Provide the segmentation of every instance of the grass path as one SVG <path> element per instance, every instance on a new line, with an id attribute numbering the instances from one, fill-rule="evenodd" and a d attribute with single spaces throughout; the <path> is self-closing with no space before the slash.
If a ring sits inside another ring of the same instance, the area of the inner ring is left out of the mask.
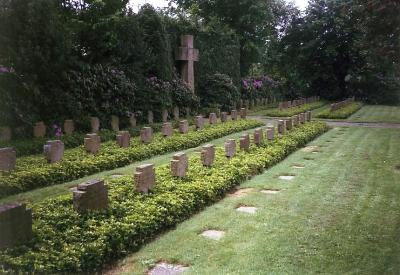
<path id="1" fill-rule="evenodd" d="M 41 188 L 26 192 L 0 199 L 0 204 L 18 201 L 27 203 L 28 204 L 36 203 L 48 198 L 64 194 L 71 193 L 70 189 L 78 184 L 86 181 L 90 179 L 105 178 L 111 177 L 113 175 L 125 175 L 129 174 L 132 175 L 136 167 L 145 163 L 152 163 L 156 166 L 169 163 L 172 157 L 176 152 L 170 153 L 158 156 L 142 161 L 131 164 L 130 165 L 112 170 L 106 171 L 89 176 L 76 180 L 52 186 Z M 211 143 L 219 146 L 223 144 L 226 139 L 233 138 L 237 139 L 239 137 L 244 133 L 248 132 L 250 133 L 255 130 L 251 129 L 249 130 L 243 131 L 236 133 L 205 143 L 206 144 Z M 188 153 L 189 155 L 197 152 L 204 144 L 198 147 L 188 149 L 183 151 Z"/>
<path id="2" fill-rule="evenodd" d="M 143 274 L 158 261 L 174 262 L 189 266 L 187 274 L 311 274 L 315 273 L 334 274 L 397 274 L 400 267 L 400 154 L 400 129 L 376 129 L 357 127 L 350 128 L 335 128 L 309 144 L 308 150 L 299 150 L 277 165 L 243 184 L 240 188 L 252 188 L 250 193 L 241 197 L 228 197 L 183 223 L 146 246 L 137 253 L 127 258 L 109 273 L 122 274 Z M 197 235 L 205 229 L 213 229 L 225 231 L 225 236 L 217 242 Z M 258 207 L 255 215 L 240 213 L 234 210 L 239 204 Z M 281 189 L 279 194 L 267 195 L 259 192 L 261 189 Z M 279 175 L 295 175 L 292 181 L 279 180 Z M 292 165 L 303 165 L 305 169 L 295 169 Z"/>
<path id="3" fill-rule="evenodd" d="M 362 122 L 385 122 L 400 123 L 400 106 L 394 106 L 372 105 L 366 105 L 360 110 L 348 118 L 347 117 L 347 121 Z"/>

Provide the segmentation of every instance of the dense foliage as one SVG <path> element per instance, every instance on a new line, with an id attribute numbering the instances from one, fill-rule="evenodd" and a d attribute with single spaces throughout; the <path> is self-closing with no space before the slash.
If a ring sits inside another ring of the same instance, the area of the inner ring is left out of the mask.
<path id="1" fill-rule="evenodd" d="M 260 173 L 265 169 L 275 164 L 297 149 L 327 130 L 327 126 L 319 122 L 313 122 L 301 126 L 291 131 L 286 135 L 272 142 L 265 143 L 258 147 L 252 145 L 248 153 L 240 152 L 231 160 L 227 160 L 222 148 L 217 149 L 216 161 L 211 169 L 201 165 L 199 155 L 191 158 L 187 177 L 180 179 L 172 177 L 168 165 L 156 168 L 157 183 L 154 189 L 148 194 L 143 194 L 133 191 L 132 177 L 128 176 L 108 181 L 110 205 L 106 211 L 79 214 L 73 209 L 71 195 L 67 195 L 45 201 L 34 206 L 34 239 L 27 245 L 5 251 L 0 253 L 0 267 L 10 270 L 40 273 L 50 273 L 61 272 L 65 273 L 78 272 L 90 273 L 114 259 L 119 258 L 137 248 L 160 232 L 173 226 L 209 204 L 221 198 L 229 189 L 245 180 L 250 176 Z"/>
<path id="2" fill-rule="evenodd" d="M 329 108 L 322 111 L 315 116 L 315 117 L 329 119 L 342 119 L 347 118 L 362 108 L 363 104 L 359 102 L 353 102 L 351 104 L 339 109 L 332 112 Z"/>
<path id="3" fill-rule="evenodd" d="M 42 155 L 36 155 L 18 158 L 17 160 L 16 169 L 11 172 L 0 175 L 0 197 L 22 192 L 45 186 L 52 185 L 72 180 L 103 171 L 125 166 L 133 162 L 149 158 L 153 156 L 170 152 L 181 150 L 198 146 L 205 142 L 236 132 L 256 127 L 262 125 L 262 123 L 254 120 L 240 120 L 222 123 L 212 126 L 208 126 L 202 130 L 196 131 L 191 131 L 186 134 L 181 134 L 175 133 L 173 136 L 166 138 L 160 134 L 156 134 L 152 142 L 148 144 L 142 144 L 138 138 L 132 138 L 130 148 L 120 148 L 116 143 L 111 141 L 102 143 L 100 151 L 95 155 L 86 152 L 83 146 L 73 149 L 65 150 L 63 161 L 53 164 L 48 164 Z"/>

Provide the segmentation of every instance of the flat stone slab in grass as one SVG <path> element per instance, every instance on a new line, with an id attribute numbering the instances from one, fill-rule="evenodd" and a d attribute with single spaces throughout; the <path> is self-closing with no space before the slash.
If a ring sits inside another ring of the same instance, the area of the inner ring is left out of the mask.
<path id="1" fill-rule="evenodd" d="M 319 149 L 319 146 L 307 146 L 303 148 L 302 147 L 301 151 L 306 152 L 315 152 L 319 151 L 320 147 Z"/>
<path id="2" fill-rule="evenodd" d="M 147 273 L 150 275 L 176 275 L 181 274 L 189 268 L 182 265 L 177 265 L 169 264 L 164 262 L 160 262 L 162 263 L 159 263 L 152 269 Z"/>
<path id="3" fill-rule="evenodd" d="M 288 180 L 289 181 L 294 179 L 296 177 L 292 175 L 283 175 L 278 177 L 280 178 L 278 179 L 284 180 Z"/>
<path id="4" fill-rule="evenodd" d="M 306 167 L 304 165 L 296 164 L 295 163 L 292 167 L 292 168 L 297 169 L 303 169 Z"/>
<path id="5" fill-rule="evenodd" d="M 268 195 L 271 195 L 279 193 L 281 190 L 275 189 L 263 189 L 265 190 L 261 190 L 260 192 Z"/>
<path id="6" fill-rule="evenodd" d="M 242 197 L 248 194 L 249 193 L 253 192 L 254 189 L 252 188 L 242 188 L 244 189 L 239 189 L 232 193 L 228 194 L 229 197 Z"/>
<path id="7" fill-rule="evenodd" d="M 225 232 L 224 231 L 212 230 L 205 230 L 207 231 L 203 231 L 200 235 L 207 238 L 214 240 L 220 240 L 225 234 Z"/>
<path id="8" fill-rule="evenodd" d="M 245 206 L 241 206 L 237 208 L 236 207 L 236 211 L 242 212 L 244 213 L 255 214 L 257 210 L 257 208 L 255 207 Z"/>

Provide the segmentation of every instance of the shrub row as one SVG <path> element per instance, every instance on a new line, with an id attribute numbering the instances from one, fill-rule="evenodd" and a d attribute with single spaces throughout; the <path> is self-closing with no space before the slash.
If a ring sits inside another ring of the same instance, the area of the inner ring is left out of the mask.
<path id="1" fill-rule="evenodd" d="M 325 105 L 327 103 L 322 101 L 316 101 L 318 102 L 309 103 L 296 107 L 285 109 L 280 110 L 279 108 L 270 109 L 263 112 L 261 113 L 266 116 L 277 117 L 288 117 L 299 114 L 303 112 L 319 108 Z"/>
<path id="2" fill-rule="evenodd" d="M 38 273 L 73 272 L 92 272 L 99 269 L 111 260 L 119 258 L 136 249 L 162 231 L 175 225 L 211 203 L 220 199 L 228 190 L 244 181 L 249 176 L 260 173 L 266 168 L 275 164 L 328 129 L 324 122 L 311 122 L 296 128 L 283 137 L 271 143 L 265 143 L 259 147 L 252 145 L 248 153 L 240 152 L 228 162 L 222 148 L 217 148 L 216 160 L 212 168 L 203 167 L 198 155 L 190 158 L 189 172 L 184 179 L 173 178 L 167 165 L 156 168 L 156 186 L 148 195 L 134 191 L 132 175 L 107 181 L 110 201 L 109 207 L 106 211 L 80 214 L 73 210 L 71 195 L 65 195 L 45 201 L 33 206 L 34 220 L 34 239 L 28 244 L 0 253 L 0 267 L 13 271 Z"/>
<path id="3" fill-rule="evenodd" d="M 256 127 L 263 124 L 253 120 L 241 120 L 237 121 L 231 121 L 207 127 L 200 131 L 191 131 L 186 134 L 180 134 L 176 133 L 172 136 L 168 138 L 164 138 L 161 134 L 156 134 L 153 140 L 150 144 L 142 144 L 137 137 L 131 139 L 132 146 L 128 148 L 121 148 L 113 141 L 103 143 L 99 153 L 95 155 L 90 154 L 85 151 L 83 146 L 65 151 L 63 161 L 53 164 L 48 164 L 42 155 L 27 156 L 17 159 L 16 169 L 10 173 L 5 173 L 0 176 L 0 198 L 9 195 L 18 193 L 36 188 L 60 183 L 72 180 L 103 171 L 113 169 L 127 165 L 133 162 L 149 158 L 153 156 L 166 153 L 198 146 L 205 142 L 236 132 Z"/>
<path id="4" fill-rule="evenodd" d="M 359 102 L 354 102 L 349 105 L 335 111 L 331 112 L 329 108 L 317 114 L 315 117 L 319 118 L 332 119 L 343 119 L 348 117 L 362 108 L 363 104 Z"/>

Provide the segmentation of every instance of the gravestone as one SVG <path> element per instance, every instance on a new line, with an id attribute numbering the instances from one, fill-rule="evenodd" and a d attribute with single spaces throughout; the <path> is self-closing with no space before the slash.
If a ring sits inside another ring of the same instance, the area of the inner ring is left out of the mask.
<path id="1" fill-rule="evenodd" d="M 194 62 L 199 60 L 199 53 L 198 49 L 193 48 L 193 35 L 182 35 L 181 38 L 181 46 L 177 49 L 175 54 L 176 60 L 181 61 L 181 67 L 180 69 L 182 80 L 187 83 L 191 90 L 194 92 Z"/>
<path id="2" fill-rule="evenodd" d="M 308 111 L 304 114 L 306 114 L 306 119 L 309 123 L 311 121 L 312 115 L 311 111 Z"/>
<path id="3" fill-rule="evenodd" d="M 300 124 L 304 124 L 305 122 L 305 117 L 304 113 L 300 113 L 299 116 L 299 122 Z"/>
<path id="4" fill-rule="evenodd" d="M 137 125 L 137 121 L 136 116 L 134 113 L 130 115 L 129 118 L 129 122 L 131 127 L 136 127 Z"/>
<path id="5" fill-rule="evenodd" d="M 185 134 L 188 133 L 189 129 L 189 124 L 187 120 L 183 120 L 179 122 L 179 131 L 181 134 Z"/>
<path id="6" fill-rule="evenodd" d="M 185 111 L 186 118 L 189 118 L 190 116 L 190 109 L 191 108 L 187 107 L 186 106 Z"/>
<path id="7" fill-rule="evenodd" d="M 236 150 L 236 141 L 233 139 L 228 139 L 224 144 L 225 153 L 226 157 L 231 158 L 235 156 Z"/>
<path id="8" fill-rule="evenodd" d="M 148 111 L 147 120 L 148 120 L 148 124 L 153 124 L 154 120 L 154 116 L 153 111 Z"/>
<path id="9" fill-rule="evenodd" d="M 204 118 L 201 116 L 196 116 L 195 118 L 195 122 L 196 130 L 200 130 L 204 128 Z"/>
<path id="10" fill-rule="evenodd" d="M 100 121 L 98 117 L 91 117 L 91 132 L 93 133 L 97 133 L 99 131 L 100 127 Z"/>
<path id="11" fill-rule="evenodd" d="M 0 148 L 0 171 L 4 171 L 8 172 L 13 170 L 15 169 L 16 161 L 16 152 L 14 148 Z"/>
<path id="12" fill-rule="evenodd" d="M 104 184 L 103 180 L 92 179 L 84 183 L 79 184 L 78 186 L 72 189 L 73 195 L 73 203 L 75 210 L 81 213 L 91 210 L 92 211 L 96 211 L 106 209 L 108 206 L 108 189 Z"/>
<path id="13" fill-rule="evenodd" d="M 173 112 L 174 118 L 175 120 L 179 120 L 179 108 L 178 107 L 174 107 Z"/>
<path id="14" fill-rule="evenodd" d="M 136 190 L 140 192 L 148 193 L 149 190 L 152 189 L 155 184 L 155 169 L 153 164 L 145 164 L 140 166 L 136 167 L 136 171 L 134 174 L 134 182 Z"/>
<path id="15" fill-rule="evenodd" d="M 237 114 L 237 110 L 232 110 L 231 113 L 231 119 L 233 120 L 237 120 L 238 115 Z"/>
<path id="16" fill-rule="evenodd" d="M 285 134 L 286 128 L 285 121 L 283 120 L 278 120 L 278 133 L 281 134 Z"/>
<path id="17" fill-rule="evenodd" d="M 208 144 L 204 146 L 203 146 L 201 151 L 201 155 L 202 165 L 210 167 L 214 163 L 215 155 L 215 146 L 212 144 Z"/>
<path id="18" fill-rule="evenodd" d="M 285 120 L 286 128 L 287 130 L 291 130 L 293 127 L 293 122 L 291 118 Z"/>
<path id="19" fill-rule="evenodd" d="M 84 139 L 84 146 L 86 151 L 90 153 L 95 154 L 99 151 L 101 143 L 101 140 L 99 135 L 95 133 L 91 133 L 93 134 L 86 134 L 86 136 Z"/>
<path id="20" fill-rule="evenodd" d="M 262 144 L 264 136 L 263 135 L 263 130 L 261 128 L 257 128 L 256 130 L 255 128 L 254 137 L 254 143 L 258 146 Z"/>
<path id="21" fill-rule="evenodd" d="M 221 122 L 226 122 L 227 120 L 228 115 L 227 112 L 221 112 Z"/>
<path id="22" fill-rule="evenodd" d="M 113 115 L 112 117 L 111 115 L 111 127 L 113 131 L 118 132 L 119 130 L 119 117 Z"/>
<path id="23" fill-rule="evenodd" d="M 247 113 L 247 112 L 246 108 L 241 108 L 240 111 L 240 115 L 242 119 L 246 119 Z"/>
<path id="24" fill-rule="evenodd" d="M 209 116 L 209 124 L 216 124 L 217 122 L 217 117 L 216 113 L 210 113 Z"/>
<path id="25" fill-rule="evenodd" d="M 11 204 L 0 205 L 0 250 L 11 248 L 17 245 L 27 243 L 32 237 L 32 213 L 31 209 L 26 209 L 26 205 L 19 203 L 9 203 Z"/>
<path id="26" fill-rule="evenodd" d="M 130 139 L 131 137 L 129 132 L 127 131 L 119 131 L 119 132 L 116 136 L 116 140 L 118 145 L 122 148 L 128 148 L 130 145 Z"/>
<path id="27" fill-rule="evenodd" d="M 65 120 L 64 123 L 63 127 L 64 129 L 64 133 L 68 135 L 68 134 L 72 134 L 74 131 L 75 130 L 74 125 L 74 121 L 72 120 Z"/>
<path id="28" fill-rule="evenodd" d="M 37 122 L 34 127 L 33 132 L 34 137 L 37 138 L 41 138 L 45 136 L 46 134 L 46 125 L 41 121 L 42 122 Z"/>
<path id="29" fill-rule="evenodd" d="M 47 141 L 43 148 L 44 155 L 48 163 L 55 163 L 61 161 L 63 158 L 64 152 L 65 146 L 64 148 L 64 143 L 60 140 L 53 140 L 51 141 Z"/>
<path id="30" fill-rule="evenodd" d="M 274 139 L 275 129 L 274 127 L 268 127 L 266 131 L 266 135 L 268 140 L 271 141 Z"/>
<path id="31" fill-rule="evenodd" d="M 170 122 L 164 122 L 162 126 L 162 130 L 161 130 L 164 137 L 168 137 L 173 135 L 173 130 L 172 123 Z"/>
<path id="32" fill-rule="evenodd" d="M 0 127 L 0 141 L 10 141 L 12 137 L 12 132 L 10 127 Z"/>
<path id="33" fill-rule="evenodd" d="M 162 112 L 162 122 L 167 122 L 168 120 L 168 110 L 164 109 Z"/>
<path id="34" fill-rule="evenodd" d="M 152 141 L 153 135 L 153 131 L 151 127 L 143 127 L 140 131 L 140 140 L 144 143 L 150 143 Z"/>
<path id="35" fill-rule="evenodd" d="M 298 126 L 299 122 L 299 118 L 298 115 L 293 115 L 295 116 L 292 116 L 293 125 L 294 127 Z"/>
<path id="36" fill-rule="evenodd" d="M 181 152 L 174 155 L 171 161 L 171 172 L 174 177 L 178 177 L 181 178 L 186 176 L 186 173 L 188 169 L 188 158 L 186 154 L 187 153 Z"/>
<path id="37" fill-rule="evenodd" d="M 240 150 L 247 151 L 249 151 L 250 145 L 250 138 L 249 134 L 245 133 L 247 134 L 243 134 L 240 138 L 239 140 L 240 142 Z"/>

